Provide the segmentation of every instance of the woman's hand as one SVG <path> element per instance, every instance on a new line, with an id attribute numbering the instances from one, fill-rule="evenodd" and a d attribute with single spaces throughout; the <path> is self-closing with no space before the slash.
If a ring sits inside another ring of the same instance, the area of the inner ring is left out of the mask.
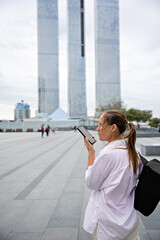
<path id="1" fill-rule="evenodd" d="M 92 144 L 89 142 L 87 137 L 84 137 L 84 143 L 88 151 L 88 159 L 87 170 L 89 166 L 92 166 L 95 160 L 95 150 Z"/>
<path id="2" fill-rule="evenodd" d="M 89 142 L 87 137 L 84 137 L 84 143 L 88 151 L 89 152 L 94 150 L 93 145 Z"/>

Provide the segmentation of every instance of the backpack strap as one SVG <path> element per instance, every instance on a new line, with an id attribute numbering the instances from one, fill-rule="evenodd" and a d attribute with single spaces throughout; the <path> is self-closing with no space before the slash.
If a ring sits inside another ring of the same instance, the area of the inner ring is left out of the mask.
<path id="1" fill-rule="evenodd" d="M 147 159 L 146 159 L 139 153 L 141 160 L 143 164 L 144 165 L 148 163 Z"/>

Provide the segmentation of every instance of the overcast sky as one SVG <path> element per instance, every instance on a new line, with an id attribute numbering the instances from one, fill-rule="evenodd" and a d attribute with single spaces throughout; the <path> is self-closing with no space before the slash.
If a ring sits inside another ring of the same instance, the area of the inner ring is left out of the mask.
<path id="1" fill-rule="evenodd" d="M 143 110 L 153 110 L 153 117 L 160 117 L 160 0 L 120 0 L 120 54 L 121 76 L 121 97 L 127 108 L 137 108 Z M 0 0 L 0 119 L 13 119 L 14 115 L 13 111 L 16 103 L 23 100 L 29 104 L 31 108 L 33 116 L 38 104 L 37 50 L 37 17 L 36 0 Z M 94 0 L 85 0 L 86 16 L 86 66 L 87 88 L 87 99 L 88 115 L 93 115 L 95 108 L 95 76 L 94 53 L 94 5 L 93 7 Z M 59 4 L 59 49 L 60 55 L 59 59 L 60 71 L 59 75 L 60 79 L 60 106 L 67 112 L 67 47 L 66 24 L 66 0 L 58 0 Z"/>

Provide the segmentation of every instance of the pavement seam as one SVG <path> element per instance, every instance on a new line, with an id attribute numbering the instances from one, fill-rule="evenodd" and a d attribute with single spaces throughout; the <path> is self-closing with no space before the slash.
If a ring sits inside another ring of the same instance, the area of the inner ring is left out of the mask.
<path id="1" fill-rule="evenodd" d="M 7 176 L 17 171 L 25 166 L 31 162 L 42 156 L 46 154 L 46 149 L 45 151 L 41 153 L 35 157 L 22 164 L 21 164 L 15 168 L 8 171 L 9 172 L 4 173 L 1 175 L 0 176 L 0 180 L 1 180 Z M 74 136 L 70 137 L 66 139 L 62 142 L 57 144 L 58 145 L 55 145 L 48 149 L 47 152 L 51 151 L 52 150 L 61 144 L 62 144 L 67 141 L 67 140 L 72 138 Z"/>
<path id="2" fill-rule="evenodd" d="M 33 190 L 42 180 L 60 161 L 62 157 L 64 157 L 66 153 L 72 149 L 75 144 L 77 144 L 78 141 L 76 141 L 68 148 L 53 162 L 38 175 L 29 185 L 14 198 L 14 200 L 24 200 Z"/>

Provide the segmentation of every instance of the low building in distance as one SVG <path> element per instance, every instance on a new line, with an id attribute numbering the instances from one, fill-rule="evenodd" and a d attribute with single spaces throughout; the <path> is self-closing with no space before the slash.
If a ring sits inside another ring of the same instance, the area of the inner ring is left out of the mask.
<path id="1" fill-rule="evenodd" d="M 15 106 L 14 115 L 14 119 L 15 121 L 20 120 L 22 120 L 26 118 L 30 118 L 30 105 L 29 105 L 22 100 L 21 102 L 16 104 Z"/>

